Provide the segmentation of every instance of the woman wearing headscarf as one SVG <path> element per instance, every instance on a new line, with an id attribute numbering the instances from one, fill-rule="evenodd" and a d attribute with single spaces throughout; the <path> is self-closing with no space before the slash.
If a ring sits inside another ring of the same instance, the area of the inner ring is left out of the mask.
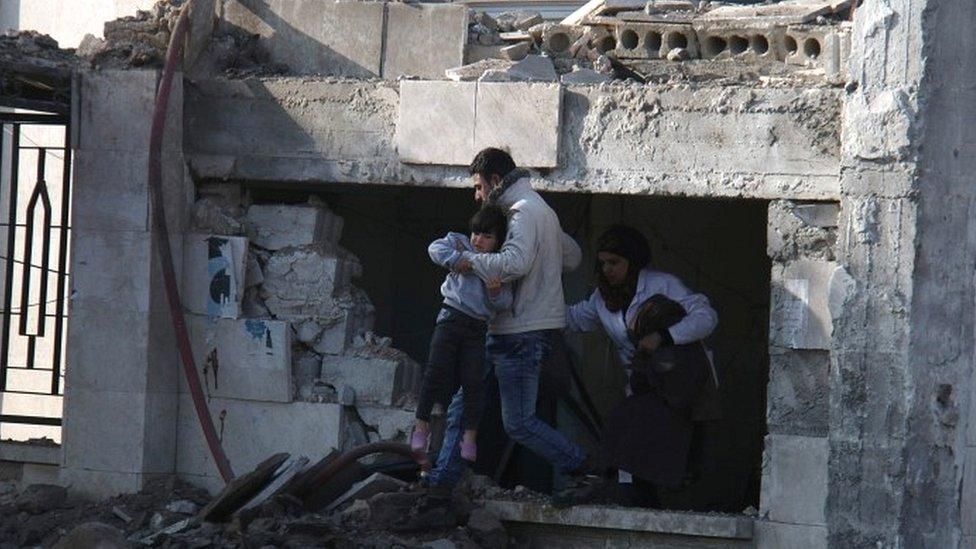
<path id="1" fill-rule="evenodd" d="M 647 240 L 639 231 L 624 225 L 616 225 L 604 232 L 598 240 L 596 269 L 597 287 L 588 299 L 567 309 L 567 332 L 588 332 L 602 329 L 613 343 L 628 374 L 626 397 L 607 417 L 602 444 L 602 457 L 606 466 L 625 472 L 651 491 L 651 503 L 656 499 L 656 487 L 679 486 L 686 475 L 695 422 L 718 419 L 717 380 L 702 341 L 714 331 L 718 317 L 705 295 L 691 292 L 676 276 L 650 268 L 651 253 Z"/>

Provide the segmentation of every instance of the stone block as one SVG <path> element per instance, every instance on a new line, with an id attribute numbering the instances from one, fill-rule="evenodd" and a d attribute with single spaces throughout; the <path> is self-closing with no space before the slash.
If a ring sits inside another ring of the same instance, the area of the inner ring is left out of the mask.
<path id="1" fill-rule="evenodd" d="M 829 349 L 833 327 L 831 309 L 832 292 L 842 291 L 843 270 L 834 262 L 801 260 L 784 265 L 774 265 L 772 273 L 772 300 L 770 316 L 770 343 L 785 348 L 804 349 Z"/>
<path id="2" fill-rule="evenodd" d="M 73 306 L 106 312 L 147 312 L 152 308 L 151 295 L 150 267 L 152 244 L 152 236 L 149 232 L 73 230 L 72 234 L 71 251 L 71 285 Z"/>
<path id="3" fill-rule="evenodd" d="M 147 402 L 147 394 L 127 391 L 94 391 L 69 387 L 65 401 L 64 424 L 64 450 L 66 467 L 129 473 L 142 473 L 147 442 L 144 437 L 145 433 Z M 175 395 L 167 395 L 174 399 L 173 404 L 175 409 Z"/>
<path id="4" fill-rule="evenodd" d="M 826 549 L 828 545 L 828 532 L 825 526 L 802 525 L 794 524 L 787 524 L 769 521 L 757 521 L 755 529 L 755 545 L 757 549 Z"/>
<path id="5" fill-rule="evenodd" d="M 73 166 L 72 207 L 72 228 L 76 230 L 133 231 L 147 231 L 149 203 L 147 181 L 148 151 L 80 149 L 75 154 Z"/>
<path id="6" fill-rule="evenodd" d="M 415 417 L 412 411 L 399 408 L 392 408 L 362 405 L 357 402 L 357 410 L 364 422 L 375 429 L 381 440 L 396 441 L 406 441 L 415 423 Z"/>
<path id="7" fill-rule="evenodd" d="M 507 148 L 517 165 L 527 167 L 553 167 L 557 166 L 562 90 L 559 84 L 488 83 L 477 83 L 477 114 L 475 122 L 475 151 L 491 146 Z M 513 109 L 512 105 L 519 105 L 519 109 Z"/>
<path id="8" fill-rule="evenodd" d="M 146 153 L 149 147 L 149 136 L 158 75 L 157 70 L 107 70 L 86 72 L 81 78 L 79 94 L 77 149 Z M 182 150 L 182 76 L 178 74 L 174 77 L 163 142 L 163 150 Z"/>
<path id="9" fill-rule="evenodd" d="M 273 454 L 286 451 L 294 456 L 307 456 L 313 463 L 341 446 L 344 418 L 339 404 L 301 402 L 279 403 L 216 398 L 208 400 L 209 410 L 217 429 L 223 433 L 223 446 L 236 473 L 240 474 L 250 470 Z M 177 434 L 177 470 L 180 476 L 211 489 L 222 486 L 218 473 L 206 445 L 190 396 L 185 394 L 180 396 L 179 420 Z"/>
<path id="10" fill-rule="evenodd" d="M 976 447 L 967 446 L 965 449 L 965 458 L 963 474 L 961 500 L 960 505 L 961 527 L 963 534 L 968 535 L 976 535 Z"/>
<path id="11" fill-rule="evenodd" d="M 244 294 L 248 240 L 242 237 L 211 235 L 196 233 L 186 234 L 183 251 L 183 305 L 189 312 L 213 317 L 236 318 L 240 315 L 241 300 Z"/>
<path id="12" fill-rule="evenodd" d="M 830 357 L 828 351 L 812 350 L 786 350 L 773 346 L 770 350 L 770 362 L 769 381 L 767 391 L 767 424 L 770 433 L 811 436 L 827 436 L 829 409 L 828 405 Z"/>
<path id="13" fill-rule="evenodd" d="M 465 83 L 405 80 L 400 83 L 400 109 L 396 132 L 397 148 L 401 162 L 427 164 L 468 165 L 477 152 L 474 141 L 477 85 L 473 83 Z M 437 128 L 437 132 L 431 132 L 430 128 Z"/>
<path id="14" fill-rule="evenodd" d="M 518 61 L 523 59 L 527 56 L 531 49 L 532 43 L 526 41 L 503 47 L 499 53 L 500 56 L 506 59 L 514 61 Z"/>
<path id="15" fill-rule="evenodd" d="M 367 358 L 352 356 L 327 356 L 323 359 L 321 376 L 323 380 L 333 386 L 349 385 L 355 390 L 358 402 L 393 405 L 403 393 L 407 374 L 402 361 L 379 358 Z"/>
<path id="16" fill-rule="evenodd" d="M 291 341 L 292 331 L 287 321 L 256 319 L 226 319 L 194 316 L 189 319 L 196 363 L 207 393 L 210 397 L 273 402 L 292 402 L 294 391 L 291 362 Z"/>
<path id="17" fill-rule="evenodd" d="M 314 0 L 233 0 L 224 3 L 222 24 L 237 27 L 260 36 L 259 41 L 268 53 L 272 61 L 287 64 L 292 74 L 330 74 L 360 78 L 379 77 L 381 72 L 385 4 L 376 2 L 321 2 Z"/>
<path id="18" fill-rule="evenodd" d="M 275 253 L 269 258 L 264 270 L 264 282 L 261 289 L 267 307 L 276 317 L 291 319 L 311 317 L 330 318 L 336 305 L 336 296 L 341 295 L 342 291 L 350 287 L 350 280 L 362 271 L 356 257 L 340 249 L 330 251 L 290 248 Z"/>
<path id="19" fill-rule="evenodd" d="M 489 82 L 469 83 L 403 81 L 401 85 L 401 108 L 397 131 L 398 151 L 403 162 L 425 164 L 468 165 L 477 151 L 490 146 L 507 147 L 518 165 L 528 167 L 554 167 L 557 161 L 561 99 L 561 89 L 559 85 L 545 84 Z M 430 127 L 442 128 L 436 135 L 429 131 Z M 525 108 L 510 109 L 514 103 Z"/>
<path id="20" fill-rule="evenodd" d="M 269 204 L 267 205 L 253 205 L 248 208 L 245 219 L 247 224 L 247 234 L 251 244 L 270 250 L 278 250 L 289 247 L 321 245 L 336 246 L 342 234 L 343 218 L 332 213 L 324 204 L 285 205 L 281 204 Z"/>
<path id="21" fill-rule="evenodd" d="M 73 388 L 89 391 L 145 391 L 147 386 L 147 344 L 150 332 L 150 324 L 148 314 L 139 312 L 119 311 L 109 314 L 100 308 L 72 307 L 70 321 L 67 327 L 67 358 L 72 367 L 66 370 L 66 384 Z M 125 333 L 125 344 L 120 344 L 119 335 Z"/>
<path id="22" fill-rule="evenodd" d="M 426 4 L 388 3 L 387 7 L 385 35 L 386 44 L 382 67 L 383 78 L 393 80 L 403 76 L 415 76 L 425 78 L 440 78 L 446 69 L 463 64 L 465 46 L 467 39 L 467 9 L 464 5 L 442 4 Z"/>
<path id="23" fill-rule="evenodd" d="M 760 514 L 771 521 L 826 526 L 825 507 L 828 490 L 828 442 L 826 438 L 783 435 L 767 435 L 765 439 L 761 485 Z"/>

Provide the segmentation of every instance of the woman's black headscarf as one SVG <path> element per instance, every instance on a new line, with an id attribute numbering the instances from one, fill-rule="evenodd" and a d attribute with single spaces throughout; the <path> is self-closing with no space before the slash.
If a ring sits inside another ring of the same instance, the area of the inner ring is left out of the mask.
<path id="1" fill-rule="evenodd" d="M 651 258 L 651 253 L 648 241 L 640 232 L 633 228 L 625 225 L 613 225 L 598 238 L 597 252 L 609 252 L 625 258 L 628 262 L 628 271 L 624 282 L 618 285 L 610 285 L 603 273 L 598 259 L 596 266 L 596 272 L 600 293 L 603 298 L 608 310 L 614 312 L 624 310 L 628 307 L 635 294 L 640 271 L 648 264 Z"/>

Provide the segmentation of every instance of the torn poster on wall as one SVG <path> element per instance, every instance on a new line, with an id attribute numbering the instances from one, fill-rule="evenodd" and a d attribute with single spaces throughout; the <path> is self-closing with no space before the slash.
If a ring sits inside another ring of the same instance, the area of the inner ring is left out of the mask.
<path id="1" fill-rule="evenodd" d="M 193 313 L 222 318 L 238 318 L 240 314 L 240 306 L 243 293 L 248 241 L 243 237 L 197 234 L 188 234 L 184 242 L 184 254 L 183 277 L 186 308 Z"/>

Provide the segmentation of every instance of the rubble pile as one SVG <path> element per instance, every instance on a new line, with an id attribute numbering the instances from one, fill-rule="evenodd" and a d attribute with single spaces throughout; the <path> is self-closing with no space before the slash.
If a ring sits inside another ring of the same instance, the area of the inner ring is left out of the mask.
<path id="1" fill-rule="evenodd" d="M 562 81 L 568 83 L 600 83 L 614 78 L 646 81 L 664 65 L 722 62 L 731 61 L 754 68 L 758 73 L 779 74 L 785 72 L 812 71 L 830 78 L 839 78 L 849 50 L 851 0 L 788 0 L 779 3 L 749 6 L 687 0 L 592 0 L 561 22 L 543 22 L 540 14 L 532 12 L 505 12 L 494 18 L 485 12 L 475 12 L 469 19 L 466 66 L 448 70 L 445 75 L 451 80 L 514 81 Z M 528 60 L 534 65 L 548 64 L 552 70 L 534 68 L 529 72 L 519 64 Z"/>
<path id="2" fill-rule="evenodd" d="M 163 0 L 158 2 L 149 10 L 140 10 L 133 16 L 124 17 L 104 23 L 103 38 L 98 38 L 90 34 L 85 36 L 77 50 L 77 55 L 90 63 L 93 68 L 110 69 L 137 67 L 161 67 L 164 61 L 171 34 L 175 26 L 183 0 Z"/>
<path id="3" fill-rule="evenodd" d="M 61 49 L 57 41 L 47 35 L 30 30 L 23 31 L 10 31 L 0 36 L 0 64 L 27 64 L 33 66 L 60 69 L 72 69 L 78 66 L 79 62 L 73 51 L 69 49 Z"/>
<path id="4" fill-rule="evenodd" d="M 228 301 L 240 303 L 239 308 L 198 308 L 204 314 L 235 318 L 239 322 L 267 321 L 268 325 L 283 323 L 290 334 L 288 358 L 294 389 L 291 397 L 294 401 L 343 404 L 351 420 L 343 426 L 342 447 L 380 440 L 405 440 L 412 421 L 412 411 L 421 374 L 421 366 L 404 353 L 392 347 L 390 339 L 373 335 L 374 308 L 365 292 L 352 283 L 363 271 L 358 258 L 339 244 L 344 220 L 315 197 L 302 204 L 245 204 L 237 184 L 212 184 L 201 186 L 201 197 L 193 207 L 193 225 L 199 239 L 202 234 L 231 240 L 241 257 L 230 257 L 234 280 Z M 208 348 L 226 356 L 234 350 L 221 349 L 221 337 L 204 337 Z M 214 261 L 201 253 L 188 261 Z M 191 285 L 209 293 L 212 285 Z M 186 298 L 192 304 L 201 302 L 191 293 Z M 212 269 L 202 268 L 199 272 L 211 273 Z"/>
<path id="5" fill-rule="evenodd" d="M 140 493 L 122 495 L 102 501 L 89 501 L 57 485 L 32 485 L 20 488 L 13 482 L 0 483 L 0 549 L 34 546 L 66 549 L 82 547 L 122 548 L 131 547 L 178 547 L 191 548 L 272 547 L 479 548 L 501 549 L 509 545 L 509 536 L 499 519 L 482 508 L 485 492 L 503 493 L 483 477 L 472 477 L 457 493 L 453 507 L 456 517 L 450 524 L 409 532 L 403 526 L 423 502 L 424 490 L 419 486 L 382 473 L 344 475 L 300 497 L 302 482 L 280 483 L 283 473 L 292 462 L 285 453 L 268 459 L 254 470 L 233 480 L 221 493 L 212 498 L 205 492 L 172 478 L 153 481 Z M 286 475 L 289 480 L 301 477 Z"/>

